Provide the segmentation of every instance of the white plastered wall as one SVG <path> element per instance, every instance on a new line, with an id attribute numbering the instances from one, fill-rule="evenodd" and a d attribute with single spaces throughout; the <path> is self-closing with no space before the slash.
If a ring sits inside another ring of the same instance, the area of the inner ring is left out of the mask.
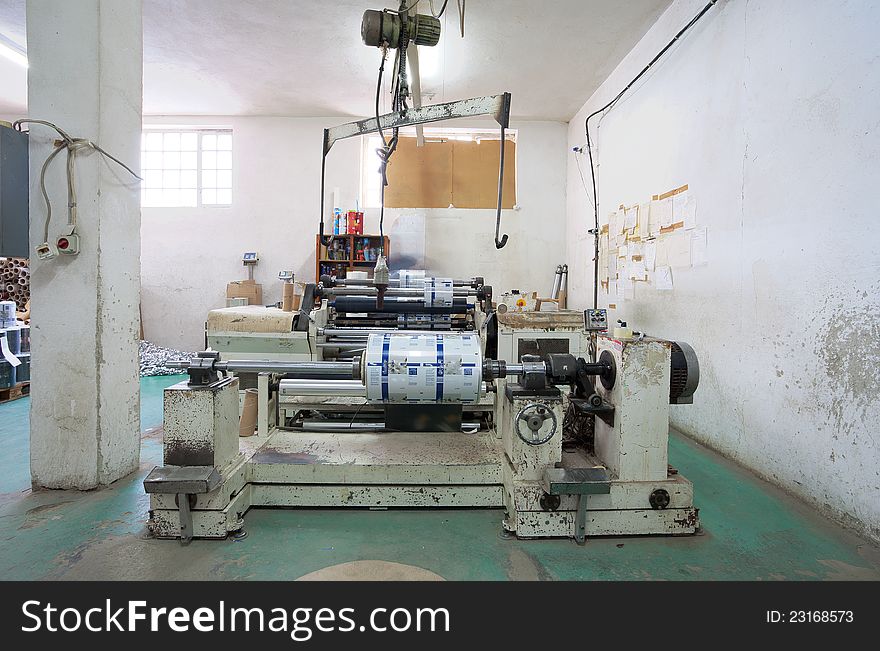
<path id="1" fill-rule="evenodd" d="M 875 3 L 778 0 L 722 0 L 609 114 L 593 123 L 598 169 L 600 210 L 606 214 L 621 203 L 629 205 L 686 183 L 697 200 L 697 223 L 708 228 L 708 265 L 673 271 L 674 291 L 664 292 L 637 283 L 634 300 L 618 302 L 612 318 L 624 318 L 638 331 L 691 342 L 700 357 L 702 378 L 692 406 L 672 407 L 673 425 L 876 539 L 880 538 L 880 401 L 880 258 L 875 203 L 880 155 L 880 50 L 876 36 L 880 27 L 880 6 Z M 570 123 L 569 147 L 584 144 L 584 117 L 610 100 L 706 3 L 701 0 L 676 0 Z M 574 306 L 592 304 L 592 215 L 573 155 L 569 154 L 566 240 L 569 260 L 576 266 L 570 281 Z M 585 157 L 581 165 L 589 187 L 589 169 Z M 600 290 L 600 305 L 610 303 Z"/>
<path id="2" fill-rule="evenodd" d="M 314 251 L 318 214 L 322 129 L 347 121 L 343 118 L 222 117 L 173 116 L 144 118 L 145 124 L 224 126 L 233 128 L 233 206 L 209 208 L 144 208 L 142 224 L 142 305 L 146 339 L 172 347 L 194 350 L 204 347 L 204 321 L 209 309 L 224 306 L 226 282 L 247 276 L 240 259 L 244 251 L 257 250 L 261 259 L 254 276 L 263 286 L 264 303 L 280 300 L 281 287 L 276 275 L 280 269 L 292 269 L 299 280 L 314 281 Z M 495 211 L 454 209 L 387 210 L 384 229 L 391 238 L 391 267 L 397 268 L 396 255 L 421 253 L 426 267 L 438 275 L 461 276 L 483 275 L 497 293 L 514 287 L 547 293 L 556 267 L 564 258 L 566 124 L 554 122 L 523 121 L 510 124 L 517 133 L 517 210 L 504 210 L 501 231 L 510 235 L 508 246 L 497 252 L 494 246 Z M 331 210 L 332 189 L 339 188 L 343 209 L 354 207 L 360 189 L 361 145 L 359 138 L 336 143 L 327 161 L 327 215 Z M 378 233 L 378 211 L 367 209 L 364 232 Z M 485 123 L 458 121 L 447 126 L 492 126 Z"/>

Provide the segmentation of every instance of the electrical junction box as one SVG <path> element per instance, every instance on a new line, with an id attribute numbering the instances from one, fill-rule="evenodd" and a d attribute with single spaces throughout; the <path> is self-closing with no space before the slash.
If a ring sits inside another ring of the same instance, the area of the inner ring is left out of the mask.
<path id="1" fill-rule="evenodd" d="M 42 243 L 36 247 L 36 252 L 39 259 L 47 260 L 56 257 L 58 252 L 54 245 L 47 243 Z"/>
<path id="2" fill-rule="evenodd" d="M 78 255 L 80 248 L 80 242 L 78 234 L 74 233 L 70 233 L 59 237 L 56 242 L 56 248 L 59 254 L 66 255 Z"/>
<path id="3" fill-rule="evenodd" d="M 27 135 L 13 129 L 5 123 L 0 122 L 0 257 L 18 257 L 29 258 L 29 201 L 28 140 Z"/>

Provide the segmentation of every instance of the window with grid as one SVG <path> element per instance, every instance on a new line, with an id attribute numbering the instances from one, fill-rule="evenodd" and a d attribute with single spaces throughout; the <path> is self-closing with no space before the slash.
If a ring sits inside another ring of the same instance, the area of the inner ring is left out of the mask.
<path id="1" fill-rule="evenodd" d="M 232 131 L 220 129 L 150 129 L 143 132 L 141 159 L 143 181 L 142 186 L 141 202 L 143 207 L 179 207 L 226 206 L 232 204 Z"/>

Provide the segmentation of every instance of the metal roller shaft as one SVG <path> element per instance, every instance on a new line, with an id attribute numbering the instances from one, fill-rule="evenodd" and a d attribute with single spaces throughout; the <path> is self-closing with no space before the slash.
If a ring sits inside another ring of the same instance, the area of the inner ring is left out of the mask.
<path id="1" fill-rule="evenodd" d="M 342 380 L 360 378 L 360 359 L 357 358 L 351 362 L 334 362 L 330 361 L 316 362 L 295 361 L 289 362 L 270 360 L 244 360 L 218 361 L 213 364 L 213 369 L 222 372 L 247 373 L 255 374 L 264 372 L 282 374 L 291 378 L 302 379 L 315 379 Z M 173 360 L 165 363 L 166 367 L 185 370 L 190 367 L 191 361 L 187 360 Z"/>
<path id="2" fill-rule="evenodd" d="M 361 296 L 338 296 L 335 301 L 333 306 L 339 312 L 370 313 L 397 313 L 420 314 L 443 314 L 460 313 L 467 310 L 467 300 L 462 297 L 453 297 L 453 306 L 443 307 L 438 306 L 426 307 L 423 299 L 415 297 L 385 297 L 381 311 L 377 307 L 377 301 L 375 297 Z"/>
<path id="3" fill-rule="evenodd" d="M 349 396 L 362 397 L 366 395 L 366 388 L 361 380 L 308 380 L 284 379 L 279 382 L 279 390 L 281 395 L 300 396 Z"/>
<path id="4" fill-rule="evenodd" d="M 422 334 L 429 335 L 433 335 L 437 334 L 437 330 L 410 329 L 402 330 L 398 328 L 373 328 L 366 327 L 362 328 L 318 328 L 317 333 L 320 336 L 337 337 L 341 339 L 351 339 L 366 340 L 370 334 L 396 334 L 417 335 Z"/>
<path id="5" fill-rule="evenodd" d="M 339 287 L 323 288 L 321 291 L 323 296 L 364 296 L 373 297 L 377 296 L 378 291 L 375 287 L 365 286 L 347 286 L 345 287 Z M 415 297 L 420 298 L 424 296 L 424 289 L 420 288 L 388 288 L 385 293 L 385 297 Z M 477 295 L 477 290 L 465 287 L 455 287 L 452 295 L 464 297 Z"/>
<path id="6" fill-rule="evenodd" d="M 269 372 L 283 374 L 291 378 L 304 379 L 350 379 L 359 377 L 359 369 L 349 362 L 296 362 L 252 361 L 245 360 L 241 361 L 219 362 L 216 366 L 217 370 L 241 373 L 250 373 Z"/>
<path id="7" fill-rule="evenodd" d="M 342 287 L 348 287 L 361 286 L 374 287 L 372 279 L 347 279 L 339 279 L 335 280 L 335 284 Z M 470 279 L 452 279 L 452 283 L 454 287 L 472 287 L 477 284 L 475 278 Z M 389 280 L 389 288 L 399 288 L 400 284 L 399 278 L 393 278 Z"/>

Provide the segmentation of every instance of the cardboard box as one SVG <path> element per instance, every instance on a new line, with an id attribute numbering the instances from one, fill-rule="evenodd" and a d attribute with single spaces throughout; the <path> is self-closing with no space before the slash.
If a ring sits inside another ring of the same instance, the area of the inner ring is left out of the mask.
<path id="1" fill-rule="evenodd" d="M 252 280 L 240 280 L 238 281 L 233 281 L 227 284 L 227 290 L 226 294 L 227 298 L 246 298 L 249 305 L 262 305 L 262 286 Z"/>

